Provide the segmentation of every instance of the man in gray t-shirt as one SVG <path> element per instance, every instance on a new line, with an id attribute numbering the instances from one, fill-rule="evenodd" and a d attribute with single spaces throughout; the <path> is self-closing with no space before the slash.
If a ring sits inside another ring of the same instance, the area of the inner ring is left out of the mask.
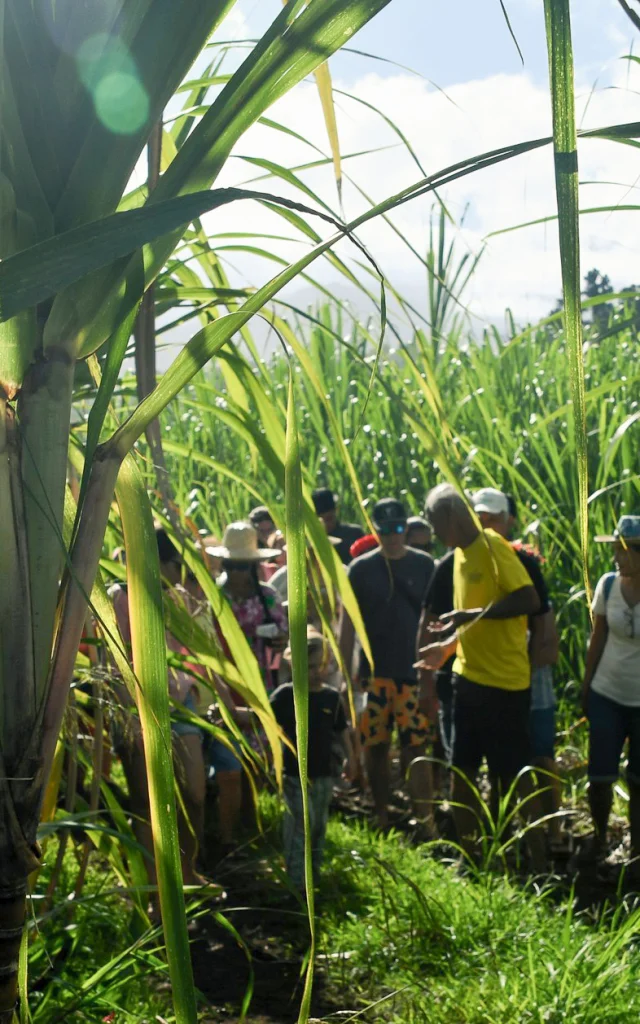
<path id="1" fill-rule="evenodd" d="M 366 766 L 379 824 L 383 828 L 388 824 L 389 772 L 389 751 L 392 731 L 395 722 L 401 747 L 401 763 L 407 778 L 414 814 L 427 833 L 432 830 L 432 801 L 430 764 L 420 759 L 425 753 L 429 724 L 420 708 L 416 671 L 414 667 L 417 631 L 422 605 L 434 571 L 434 562 L 431 556 L 406 546 L 406 513 L 402 503 L 393 499 L 383 499 L 374 506 L 372 518 L 380 543 L 379 548 L 354 560 L 347 571 L 363 620 L 373 660 L 373 666 L 369 665 L 363 651 L 357 682 L 366 690 L 367 701 L 360 725 L 361 741 L 365 751 Z M 354 627 L 344 610 L 340 627 L 340 645 L 345 664 L 350 668 L 353 655 Z"/>

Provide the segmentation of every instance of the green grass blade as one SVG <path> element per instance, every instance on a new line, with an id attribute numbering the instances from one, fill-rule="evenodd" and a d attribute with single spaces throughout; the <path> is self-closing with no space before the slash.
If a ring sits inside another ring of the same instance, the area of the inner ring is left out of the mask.
<path id="1" fill-rule="evenodd" d="M 524 229 L 530 227 L 554 221 L 558 219 L 558 214 L 553 214 L 504 228 L 494 230 L 484 236 L 484 240 L 508 233 Z M 610 206 L 594 207 L 586 208 L 579 210 L 579 215 L 584 216 L 589 214 L 627 212 L 640 210 L 640 205 L 634 204 L 615 204 Z"/>
<path id="2" fill-rule="evenodd" d="M 71 230 L 23 251 L 0 263 L 0 322 L 7 321 L 18 313 L 51 297 L 92 272 L 111 264 L 146 244 L 187 224 L 204 213 L 240 199 L 257 199 L 286 205 L 303 212 L 321 217 L 325 215 L 276 196 L 239 189 L 217 189 L 183 196 L 161 203 L 153 203 L 141 208 L 120 212 Z M 125 314 L 120 310 L 118 320 Z"/>
<path id="3" fill-rule="evenodd" d="M 173 767 L 165 635 L 160 571 L 151 509 L 143 479 L 132 457 L 127 457 L 120 471 L 116 492 L 122 520 L 127 558 L 127 580 L 134 670 L 139 681 L 138 704 L 143 734 L 151 816 L 160 901 L 173 1000 L 177 1024 L 193 1024 L 197 1017 L 196 999 L 192 975 L 183 892 Z"/>
<path id="4" fill-rule="evenodd" d="M 588 464 L 584 366 L 582 345 L 581 291 L 579 236 L 579 186 L 572 47 L 569 0 L 544 0 L 553 114 L 554 155 L 564 307 L 563 316 L 569 357 L 579 498 L 578 503 L 578 519 L 585 585 L 589 595 L 588 562 Z"/>
<path id="5" fill-rule="evenodd" d="M 287 417 L 285 476 L 285 490 L 290 646 L 295 709 L 298 762 L 304 814 L 305 838 L 305 878 L 311 942 L 309 959 L 299 1017 L 299 1024 L 306 1024 L 309 1016 L 312 990 L 315 943 L 314 885 L 311 858 L 311 843 L 308 800 L 308 716 L 309 710 L 307 648 L 307 595 L 306 550 L 302 485 L 301 459 L 295 401 L 294 374 L 290 372 Z"/>

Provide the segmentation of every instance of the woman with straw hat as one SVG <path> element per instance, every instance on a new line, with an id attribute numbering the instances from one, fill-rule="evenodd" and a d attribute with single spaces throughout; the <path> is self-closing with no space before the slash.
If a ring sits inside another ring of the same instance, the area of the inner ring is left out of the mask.
<path id="1" fill-rule="evenodd" d="M 258 568 L 262 563 L 281 553 L 279 549 L 258 547 L 258 532 L 250 522 L 238 521 L 226 526 L 221 544 L 205 548 L 206 554 L 212 559 L 220 559 L 223 572 L 217 582 L 229 603 L 236 619 L 256 657 L 269 693 L 274 689 L 275 682 L 271 668 L 274 652 L 280 653 L 286 647 L 288 631 L 286 614 L 276 590 L 259 579 Z M 247 828 L 253 826 L 255 815 L 252 794 L 240 760 L 219 741 L 210 745 L 209 758 L 218 778 L 221 802 L 224 806 L 225 833 L 222 837 L 223 846 L 231 846 L 230 838 L 235 831 L 238 819 L 242 817 Z M 226 656 L 233 661 L 230 649 L 218 626 L 218 635 Z M 250 733 L 247 738 L 253 747 L 259 745 L 255 733 Z M 243 699 L 232 690 L 232 695 L 237 704 L 244 704 Z"/>
<path id="2" fill-rule="evenodd" d="M 282 651 L 286 645 L 288 629 L 286 615 L 276 591 L 259 579 L 258 570 L 260 563 L 268 560 L 281 553 L 279 549 L 258 547 L 258 533 L 251 523 L 242 521 L 232 523 L 226 527 L 221 545 L 207 549 L 207 554 L 214 558 L 222 559 L 223 574 L 219 581 L 222 590 L 229 602 L 236 618 L 256 657 L 263 673 L 268 691 L 274 687 L 268 670 L 268 651 Z"/>
<path id="3" fill-rule="evenodd" d="M 590 729 L 589 750 L 589 800 L 595 835 L 589 851 L 598 861 L 606 856 L 607 832 L 613 797 L 613 786 L 618 778 L 620 761 L 625 740 L 630 741 L 627 773 L 632 857 L 640 858 L 640 515 L 624 515 L 620 520 L 612 536 L 596 537 L 597 542 L 613 544 L 617 571 L 605 574 L 598 582 L 593 600 L 594 626 L 587 656 L 582 698 Z M 640 875 L 636 860 L 634 874 Z"/>

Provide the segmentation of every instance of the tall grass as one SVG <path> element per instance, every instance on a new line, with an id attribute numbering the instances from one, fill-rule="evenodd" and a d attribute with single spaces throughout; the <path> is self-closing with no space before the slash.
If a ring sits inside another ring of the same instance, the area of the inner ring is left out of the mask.
<path id="1" fill-rule="evenodd" d="M 477 340 L 457 327 L 436 338 L 420 331 L 384 351 L 372 378 L 378 340 L 372 327 L 351 318 L 339 304 L 326 304 L 314 310 L 287 314 L 288 325 L 306 351 L 312 368 L 299 364 L 295 368 L 302 457 L 308 485 L 331 485 L 341 494 L 344 517 L 364 518 L 334 432 L 336 423 L 367 503 L 390 493 L 403 497 L 412 513 L 421 511 L 427 490 L 440 479 L 434 458 L 444 444 L 462 487 L 497 486 L 514 494 L 519 504 L 521 533 L 542 550 L 563 637 L 562 674 L 566 681 L 580 674 L 587 627 L 579 535 L 579 488 L 576 474 L 569 363 L 564 332 L 558 318 L 504 335 L 494 327 Z M 167 410 L 163 420 L 165 446 L 173 480 L 187 514 L 217 534 L 230 518 L 245 515 L 252 505 L 264 500 L 282 523 L 283 489 L 261 456 L 257 441 L 266 427 L 254 402 L 241 412 L 227 373 L 219 369 L 205 372 Z M 620 511 L 638 507 L 640 492 L 637 458 L 640 367 L 635 331 L 621 302 L 602 338 L 595 327 L 589 328 L 584 354 L 590 526 L 591 536 L 610 531 Z M 268 394 L 269 415 L 284 419 L 288 364 L 277 351 L 260 367 L 235 351 L 233 356 Z M 592 577 L 609 568 L 609 549 L 592 546 Z M 315 377 L 326 391 L 324 401 L 319 400 Z M 435 440 L 431 453 L 424 445 L 430 436 Z"/>

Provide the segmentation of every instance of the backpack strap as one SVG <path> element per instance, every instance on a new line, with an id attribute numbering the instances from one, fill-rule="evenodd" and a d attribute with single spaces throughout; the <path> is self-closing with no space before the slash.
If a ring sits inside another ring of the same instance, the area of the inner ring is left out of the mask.
<path id="1" fill-rule="evenodd" d="M 604 578 L 604 588 L 603 586 L 604 593 L 605 611 L 607 606 L 613 585 L 618 575 L 618 572 L 611 572 L 606 574 Z"/>

